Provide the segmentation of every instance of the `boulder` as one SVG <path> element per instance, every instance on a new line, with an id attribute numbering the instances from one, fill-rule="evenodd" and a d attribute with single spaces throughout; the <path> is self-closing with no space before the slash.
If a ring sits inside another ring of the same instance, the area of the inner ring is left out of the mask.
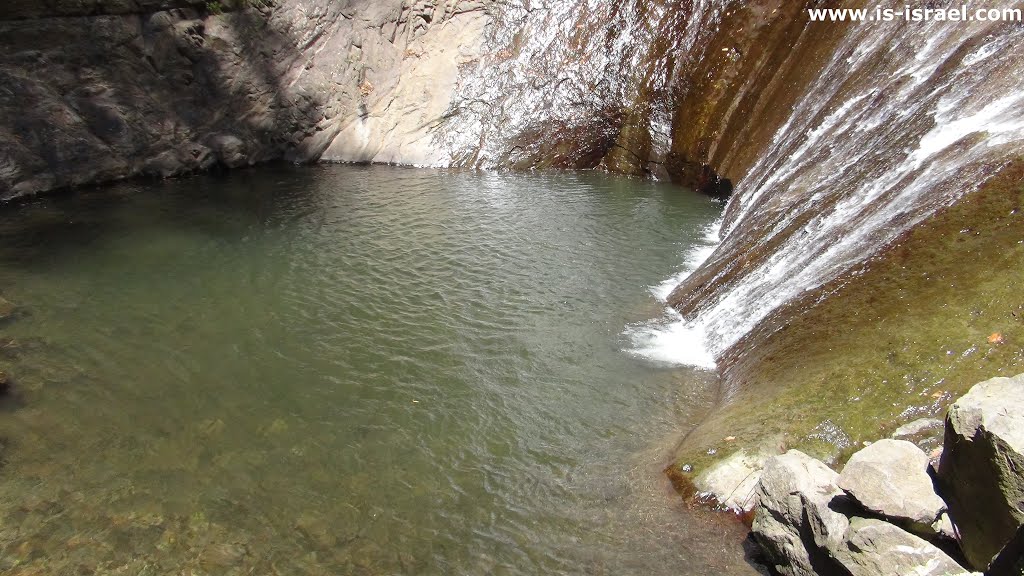
<path id="1" fill-rule="evenodd" d="M 938 468 L 938 484 L 949 507 L 952 519 L 959 531 L 963 552 L 974 568 L 985 569 L 1018 532 L 1024 521 L 1024 374 L 1010 378 L 995 378 L 978 384 L 951 406 L 946 419 L 945 445 Z"/>
<path id="2" fill-rule="evenodd" d="M 801 576 L 832 572 L 836 566 L 826 550 L 836 547 L 841 543 L 848 526 L 848 518 L 830 507 L 835 499 L 844 499 L 845 495 L 836 484 L 838 475 L 824 464 L 795 449 L 772 458 L 766 462 L 755 496 L 756 512 L 752 528 L 754 538 L 759 543 L 778 573 L 788 576 Z"/>
<path id="3" fill-rule="evenodd" d="M 912 443 L 904 440 L 883 439 L 859 451 L 852 456 L 839 476 L 838 485 L 867 510 L 891 520 L 916 532 L 930 537 L 938 533 L 937 523 L 946 508 L 945 502 L 935 493 L 933 483 L 927 471 L 929 463 L 928 455 Z"/>
<path id="4" fill-rule="evenodd" d="M 753 508 L 755 501 L 755 494 L 767 456 L 765 453 L 751 454 L 744 450 L 739 450 L 730 456 L 706 470 L 695 479 L 694 483 L 701 496 L 706 499 L 714 499 L 719 505 L 729 509 L 746 512 Z"/>
<path id="5" fill-rule="evenodd" d="M 924 540 L 907 532 L 892 524 L 880 520 L 855 517 L 850 520 L 849 526 L 842 543 L 832 551 L 836 560 L 846 571 L 854 576 L 902 575 L 933 576 L 965 575 L 970 573 L 938 548 Z"/>

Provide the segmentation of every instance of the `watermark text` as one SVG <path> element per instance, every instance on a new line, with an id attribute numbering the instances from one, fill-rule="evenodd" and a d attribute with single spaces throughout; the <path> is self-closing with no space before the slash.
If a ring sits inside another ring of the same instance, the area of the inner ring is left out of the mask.
<path id="1" fill-rule="evenodd" d="M 974 8 L 967 4 L 955 7 L 938 8 L 903 6 L 902 8 L 885 8 L 877 5 L 874 9 L 867 8 L 853 9 L 844 8 L 834 9 L 808 9 L 808 16 L 812 22 L 891 22 L 895 21 L 914 22 L 940 21 L 945 22 L 984 22 L 988 21 L 1001 22 L 1024 22 L 1024 11 L 1020 8 Z"/>

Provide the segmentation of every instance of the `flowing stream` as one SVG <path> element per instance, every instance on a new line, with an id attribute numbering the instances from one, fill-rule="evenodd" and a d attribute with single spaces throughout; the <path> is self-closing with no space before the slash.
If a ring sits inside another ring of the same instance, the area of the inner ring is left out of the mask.
<path id="1" fill-rule="evenodd" d="M 310 168 L 277 167 L 153 184 L 131 184 L 6 207 L 0 223 L 0 292 L 20 308 L 0 329 L 0 367 L 11 374 L 15 386 L 0 406 L 3 464 L 0 470 L 0 571 L 6 573 L 215 574 L 751 574 L 742 548 L 743 526 L 725 517 L 684 509 L 660 472 L 676 439 L 715 401 L 716 385 L 709 373 L 659 364 L 632 355 L 626 327 L 661 313 L 662 304 L 651 294 L 704 238 L 723 207 L 677 187 L 593 174 L 499 175 L 379 167 L 322 166 Z"/>

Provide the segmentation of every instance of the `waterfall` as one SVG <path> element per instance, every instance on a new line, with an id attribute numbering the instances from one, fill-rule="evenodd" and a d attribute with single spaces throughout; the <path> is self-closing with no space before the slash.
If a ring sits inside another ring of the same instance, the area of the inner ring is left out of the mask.
<path id="1" fill-rule="evenodd" d="M 741 177 L 718 234 L 723 241 L 671 296 L 670 302 L 685 312 L 672 322 L 632 330 L 638 354 L 688 364 L 694 350 L 651 353 L 650 343 L 666 342 L 667 334 L 688 333 L 688 343 L 701 342 L 709 355 L 718 358 L 776 309 L 807 291 L 819 287 L 862 262 L 917 223 L 971 191 L 1007 161 L 1024 153 L 1024 73 L 1018 66 L 1024 53 L 1024 28 L 1007 23 L 913 23 L 829 24 L 845 37 L 750 171 Z"/>

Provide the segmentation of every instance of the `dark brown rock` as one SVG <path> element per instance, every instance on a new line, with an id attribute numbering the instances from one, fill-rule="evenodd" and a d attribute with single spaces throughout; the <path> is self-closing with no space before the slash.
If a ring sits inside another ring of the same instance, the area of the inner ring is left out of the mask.
<path id="1" fill-rule="evenodd" d="M 1024 524 L 1024 374 L 1011 378 L 995 378 L 978 384 L 951 406 L 946 421 L 945 445 L 938 469 L 938 482 L 954 523 L 959 530 L 964 554 L 975 568 L 984 570 L 1018 534 Z"/>

